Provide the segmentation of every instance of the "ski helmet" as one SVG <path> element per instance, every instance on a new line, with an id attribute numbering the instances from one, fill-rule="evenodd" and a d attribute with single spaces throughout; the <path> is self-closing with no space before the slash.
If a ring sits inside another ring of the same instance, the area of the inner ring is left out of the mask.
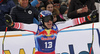
<path id="1" fill-rule="evenodd" d="M 43 10 L 45 11 L 41 11 L 39 15 L 39 20 L 40 24 L 41 24 L 48 29 L 44 24 L 44 22 L 47 22 L 52 21 L 53 23 L 53 17 L 51 12 L 47 10 Z"/>
<path id="2" fill-rule="evenodd" d="M 43 10 L 45 11 L 41 11 L 39 15 L 39 19 L 40 23 L 44 24 L 42 23 L 46 22 L 49 22 L 50 19 L 53 23 L 53 17 L 51 12 L 47 10 Z"/>

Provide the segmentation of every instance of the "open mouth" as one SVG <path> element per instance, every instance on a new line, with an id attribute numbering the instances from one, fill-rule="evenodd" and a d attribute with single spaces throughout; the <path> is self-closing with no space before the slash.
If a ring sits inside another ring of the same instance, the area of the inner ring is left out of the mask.
<path id="1" fill-rule="evenodd" d="M 46 24 L 50 26 L 53 24 Z"/>

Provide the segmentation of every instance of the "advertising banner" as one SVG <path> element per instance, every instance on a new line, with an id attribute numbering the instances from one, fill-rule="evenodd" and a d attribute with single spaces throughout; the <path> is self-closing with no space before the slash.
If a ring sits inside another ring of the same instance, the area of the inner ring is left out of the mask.
<path id="1" fill-rule="evenodd" d="M 56 51 L 57 53 L 61 53 L 64 54 L 62 53 L 67 54 L 89 54 L 90 49 L 91 47 L 92 41 L 93 39 L 93 44 L 92 53 L 90 54 L 100 54 L 100 50 L 99 52 L 100 48 L 99 42 L 100 44 L 99 40 L 100 42 L 99 36 L 100 38 L 99 33 L 95 28 L 94 32 L 94 36 L 93 37 L 92 30 L 93 29 L 78 29 L 76 30 L 71 30 L 67 31 L 69 30 L 63 31 L 61 31 L 58 35 L 56 42 Z"/>

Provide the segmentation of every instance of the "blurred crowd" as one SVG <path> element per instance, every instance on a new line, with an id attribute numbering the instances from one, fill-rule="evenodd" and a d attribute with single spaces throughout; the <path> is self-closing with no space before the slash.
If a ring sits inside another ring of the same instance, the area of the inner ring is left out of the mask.
<path id="1" fill-rule="evenodd" d="M 14 3 L 13 0 L 0 0 L 0 31 L 4 31 L 6 27 L 6 25 L 4 15 L 7 14 L 11 15 L 12 18 L 14 22 L 20 22 L 29 24 L 34 23 L 39 24 L 39 21 L 38 16 L 41 11 L 46 10 L 50 10 L 48 11 L 52 12 L 53 16 L 53 21 L 54 23 L 62 21 L 67 21 L 67 20 L 76 18 L 83 17 L 89 15 L 92 11 L 96 9 L 95 2 L 95 0 L 67 0 L 58 2 L 54 2 L 54 0 L 46 0 L 45 2 L 42 0 L 18 0 L 16 5 L 15 1 Z M 9 31 L 17 30 L 18 29 L 8 28 Z M 98 21 L 98 17 L 96 21 L 97 23 Z M 85 22 L 88 23 L 92 23 L 90 22 Z"/>

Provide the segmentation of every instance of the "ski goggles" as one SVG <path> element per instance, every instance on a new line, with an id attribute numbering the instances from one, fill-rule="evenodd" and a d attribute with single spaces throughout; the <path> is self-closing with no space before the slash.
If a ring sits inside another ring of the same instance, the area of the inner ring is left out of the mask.
<path id="1" fill-rule="evenodd" d="M 50 16 L 43 17 L 43 22 L 46 22 L 53 21 L 53 16 L 49 15 Z"/>

